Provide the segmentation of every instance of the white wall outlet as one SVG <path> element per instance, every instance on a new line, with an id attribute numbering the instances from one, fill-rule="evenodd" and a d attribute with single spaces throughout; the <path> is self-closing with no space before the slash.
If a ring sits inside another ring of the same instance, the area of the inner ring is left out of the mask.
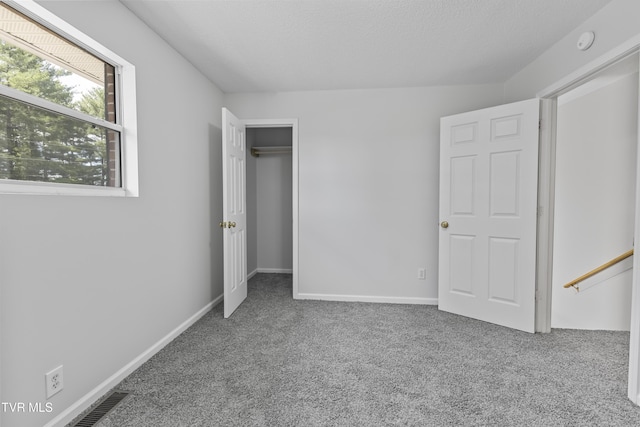
<path id="1" fill-rule="evenodd" d="M 426 278 L 426 269 L 424 268 L 419 268 L 418 271 L 417 278 L 421 280 L 425 280 Z"/>
<path id="2" fill-rule="evenodd" d="M 62 390 L 64 386 L 63 375 L 63 367 L 62 365 L 45 374 L 46 388 L 46 398 L 48 399 L 54 395 Z"/>

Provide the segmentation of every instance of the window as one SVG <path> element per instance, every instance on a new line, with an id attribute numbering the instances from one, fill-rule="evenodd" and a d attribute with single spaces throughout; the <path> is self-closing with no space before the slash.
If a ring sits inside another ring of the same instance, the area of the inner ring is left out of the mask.
<path id="1" fill-rule="evenodd" d="M 137 157 L 135 101 L 135 71 L 133 66 L 35 3 L 3 1 L 0 5 L 0 193 L 137 195 Z"/>

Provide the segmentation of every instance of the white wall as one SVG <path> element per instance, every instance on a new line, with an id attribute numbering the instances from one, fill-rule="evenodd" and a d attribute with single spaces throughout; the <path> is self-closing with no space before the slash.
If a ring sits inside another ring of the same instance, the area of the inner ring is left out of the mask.
<path id="1" fill-rule="evenodd" d="M 64 364 L 64 390 L 51 399 L 53 413 L 1 413 L 1 425 L 9 427 L 42 426 L 73 405 L 164 337 L 222 293 L 222 270 L 217 270 L 221 257 L 220 230 L 210 227 L 219 206 L 219 172 L 209 162 L 219 161 L 221 92 L 123 6 L 116 1 L 66 2 L 45 1 L 44 6 L 135 65 L 137 74 L 140 198 L 112 198 L 0 195 L 0 246 L 2 402 L 45 402 L 44 373 Z"/>
<path id="2" fill-rule="evenodd" d="M 439 139 L 439 118 L 446 115 L 500 104 L 502 100 L 502 85 L 480 86 L 328 91 L 281 93 L 231 94 L 225 95 L 225 105 L 240 118 L 299 118 L 299 293 L 306 298 L 349 299 L 428 303 L 435 303 L 437 296 Z M 421 267 L 427 268 L 427 280 L 417 280 L 417 271 Z"/>
<path id="3" fill-rule="evenodd" d="M 505 102 L 521 100 L 533 97 L 559 82 L 567 82 L 570 77 L 575 77 L 577 72 L 601 62 L 601 58 L 607 57 L 610 52 L 619 50 L 622 46 L 629 45 L 640 41 L 640 22 L 637 18 L 640 14 L 640 3 L 635 0 L 614 0 L 551 47 L 530 64 L 516 74 L 505 83 Z M 579 51 L 576 47 L 577 39 L 584 31 L 593 31 L 596 36 L 594 44 L 588 51 Z M 588 251 L 581 249 L 579 253 L 585 257 L 590 256 Z M 623 275 L 613 280 L 626 280 Z M 554 319 L 552 314 L 552 324 L 559 324 Z M 552 305 L 556 311 L 556 300 Z M 599 260 L 596 265 L 604 261 Z M 568 297 L 565 293 L 563 298 Z"/>
<path id="4" fill-rule="evenodd" d="M 292 156 L 285 154 L 261 156 L 257 161 L 257 195 L 258 199 L 257 208 L 257 248 L 258 270 L 266 272 L 283 272 L 292 270 L 293 257 L 292 208 Z"/>
<path id="5" fill-rule="evenodd" d="M 552 328 L 623 330 L 629 331 L 630 321 L 632 272 L 631 259 L 580 284 L 580 292 L 563 288 L 564 284 L 632 248 L 634 232 L 638 86 L 638 73 L 627 76 L 601 89 L 558 106 L 558 115 L 556 168 L 552 313 Z"/>
<path id="6" fill-rule="evenodd" d="M 632 38 L 640 36 L 640 2 L 636 0 L 614 0 L 555 44 L 505 83 L 505 103 L 532 98 L 539 92 L 554 84 Z M 580 51 L 575 47 L 579 36 L 586 31 L 593 31 L 596 36 L 593 46 L 588 51 Z"/>

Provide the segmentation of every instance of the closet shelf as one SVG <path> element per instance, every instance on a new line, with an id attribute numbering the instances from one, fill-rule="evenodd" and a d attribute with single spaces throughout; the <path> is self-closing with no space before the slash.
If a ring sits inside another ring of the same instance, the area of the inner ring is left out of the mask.
<path id="1" fill-rule="evenodd" d="M 250 151 L 252 156 L 257 157 L 262 155 L 279 154 L 292 154 L 292 146 L 266 146 L 264 147 L 252 147 Z"/>

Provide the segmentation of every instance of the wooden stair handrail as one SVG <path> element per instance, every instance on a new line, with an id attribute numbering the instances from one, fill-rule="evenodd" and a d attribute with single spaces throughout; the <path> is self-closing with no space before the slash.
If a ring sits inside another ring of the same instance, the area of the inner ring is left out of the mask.
<path id="1" fill-rule="evenodd" d="M 620 262 L 634 254 L 634 250 L 632 249 L 598 267 L 583 275 L 564 285 L 564 288 L 575 287 L 578 283 L 583 281 L 612 266 Z"/>

